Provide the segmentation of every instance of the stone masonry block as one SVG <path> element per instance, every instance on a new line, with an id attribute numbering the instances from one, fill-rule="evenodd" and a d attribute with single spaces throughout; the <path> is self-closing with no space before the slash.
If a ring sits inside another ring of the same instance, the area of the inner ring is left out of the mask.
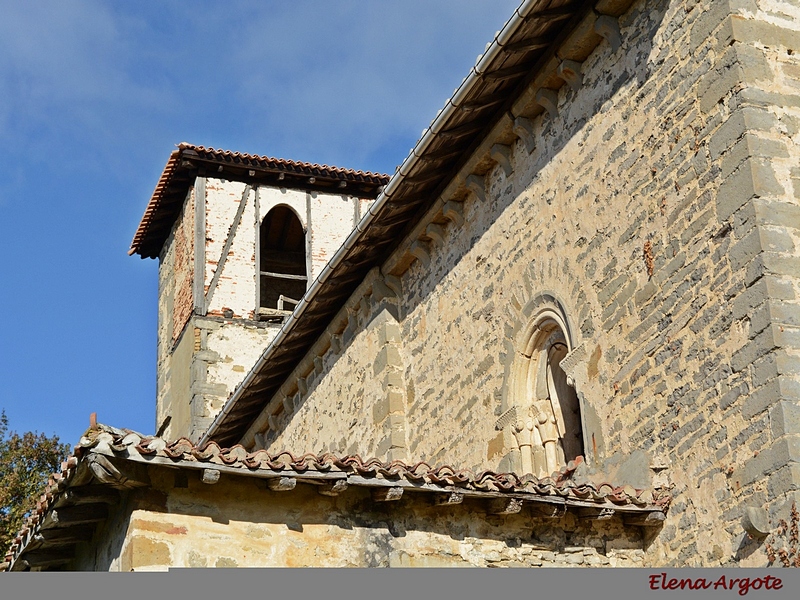
<path id="1" fill-rule="evenodd" d="M 800 47 L 800 31 L 784 28 L 761 19 L 751 19 L 738 15 L 731 15 L 729 26 L 725 29 L 730 38 L 721 38 L 723 42 L 737 41 L 745 43 L 757 42 L 768 47 L 780 46 L 790 49 L 796 49 Z"/>
<path id="2" fill-rule="evenodd" d="M 388 450 L 386 454 L 387 460 L 390 462 L 398 460 L 408 462 L 408 455 L 405 447 L 393 447 Z"/>
<path id="3" fill-rule="evenodd" d="M 748 337 L 751 339 L 755 337 L 770 325 L 771 321 L 770 306 L 769 302 L 766 302 L 755 309 L 748 315 L 749 319 L 749 326 Z"/>
<path id="4" fill-rule="evenodd" d="M 637 281 L 633 278 L 628 284 L 621 289 L 619 293 L 615 299 L 615 301 L 621 305 L 625 303 L 632 298 L 637 287 Z"/>
<path id="5" fill-rule="evenodd" d="M 760 306 L 766 302 L 770 296 L 769 281 L 770 277 L 768 276 L 758 280 L 744 291 L 736 296 L 731 305 L 731 312 L 734 319 L 741 319 L 751 314 L 754 308 Z"/>
<path id="6" fill-rule="evenodd" d="M 208 331 L 214 331 L 219 329 L 224 325 L 220 322 L 212 319 L 207 319 L 197 318 L 194 322 L 195 327 Z"/>
<path id="7" fill-rule="evenodd" d="M 771 408 L 770 413 L 770 427 L 774 438 L 778 438 L 784 435 L 800 435 L 800 402 L 794 401 L 780 401 Z"/>
<path id="8" fill-rule="evenodd" d="M 754 202 L 757 223 L 767 225 L 774 225 L 797 230 L 800 230 L 800 205 L 796 203 L 787 202 L 769 199 L 759 199 Z"/>
<path id="9" fill-rule="evenodd" d="M 647 281 L 635 294 L 635 303 L 637 307 L 641 306 L 649 300 L 658 290 L 657 286 L 651 281 Z"/>
<path id="10" fill-rule="evenodd" d="M 783 324 L 791 326 L 800 327 L 800 304 L 792 302 L 787 302 L 775 301 L 770 304 L 772 320 L 775 323 Z"/>
<path id="11" fill-rule="evenodd" d="M 782 93 L 753 86 L 741 88 L 735 95 L 734 102 L 745 106 L 752 106 L 768 108 L 776 106 L 780 106 L 784 108 L 800 108 L 800 95 L 788 93 Z"/>
<path id="12" fill-rule="evenodd" d="M 788 463 L 793 462 L 800 462 L 800 435 L 784 435 L 754 457 L 748 460 L 745 464 L 740 475 L 742 484 L 750 484 L 776 471 Z"/>
<path id="13" fill-rule="evenodd" d="M 399 324 L 388 319 L 379 330 L 379 344 L 384 345 L 390 343 L 399 343 L 401 340 L 401 330 Z"/>
<path id="14" fill-rule="evenodd" d="M 691 244 L 703 230 L 711 220 L 714 213 L 714 208 L 710 208 L 695 218 L 686 228 L 681 235 L 681 242 L 684 247 Z M 701 239 L 704 244 L 706 239 Z"/>
<path id="15" fill-rule="evenodd" d="M 375 452 L 375 456 L 378 458 L 385 457 L 391 447 L 391 440 L 389 436 L 386 436 L 378 443 Z"/>
<path id="16" fill-rule="evenodd" d="M 208 396 L 221 397 L 227 397 L 228 393 L 228 388 L 224 383 L 218 384 L 213 384 L 197 382 L 193 382 L 191 386 L 191 392 L 194 394 L 203 394 Z"/>
<path id="17" fill-rule="evenodd" d="M 391 429 L 385 426 L 386 436 L 377 444 L 376 455 L 379 457 L 386 457 L 391 448 L 405 448 L 406 444 L 404 429 L 400 428 Z"/>
<path id="18" fill-rule="evenodd" d="M 403 427 L 397 426 L 390 429 L 388 438 L 390 441 L 390 448 L 401 448 L 406 446 L 405 428 Z"/>
<path id="19" fill-rule="evenodd" d="M 373 421 L 375 425 L 379 424 L 388 416 L 389 412 L 389 405 L 388 398 L 382 397 L 377 400 L 373 406 Z"/>
<path id="20" fill-rule="evenodd" d="M 394 388 L 390 388 L 384 397 L 380 398 L 373 407 L 373 416 L 375 424 L 380 424 L 390 413 L 404 413 L 405 409 L 405 399 L 404 394 L 400 389 Z"/>
<path id="21" fill-rule="evenodd" d="M 781 348 L 795 350 L 800 350 L 800 327 L 794 327 L 790 325 L 782 325 L 768 322 L 766 325 L 762 326 L 757 335 L 752 335 L 749 337 L 756 338 L 766 336 L 770 340 L 775 348 Z M 758 314 L 766 313 L 769 320 L 769 313 L 770 303 L 764 304 L 764 310 L 759 310 Z M 755 324 L 751 327 L 755 329 Z"/>
<path id="22" fill-rule="evenodd" d="M 629 273 L 626 272 L 613 279 L 598 292 L 597 296 L 600 303 L 606 305 L 613 296 L 618 293 L 621 287 L 630 278 Z"/>
<path id="23" fill-rule="evenodd" d="M 741 137 L 725 155 L 721 163 L 721 174 L 725 179 L 732 174 L 744 160 L 752 156 L 770 159 L 779 158 L 788 158 L 788 152 L 785 144 L 779 141 L 759 137 L 751 133 L 746 133 Z"/>
<path id="24" fill-rule="evenodd" d="M 741 71 L 742 79 L 747 85 L 759 84 L 764 85 L 769 85 L 774 78 L 770 63 L 765 56 L 764 51 L 749 44 L 738 44 L 734 46 L 737 56 L 739 67 Z"/>
<path id="25" fill-rule="evenodd" d="M 759 229 L 762 248 L 767 252 L 780 253 L 789 253 L 794 254 L 796 248 L 793 237 L 786 229 L 774 227 L 763 226 Z"/>
<path id="26" fill-rule="evenodd" d="M 752 259 L 762 251 L 761 241 L 758 229 L 754 229 L 742 239 L 735 243 L 730 249 L 729 254 L 732 270 L 737 271 L 752 260 Z"/>
<path id="27" fill-rule="evenodd" d="M 767 293 L 772 300 L 793 300 L 798 298 L 791 280 L 787 278 L 779 277 L 772 275 L 766 275 L 761 279 L 766 283 L 767 289 Z"/>
<path id="28" fill-rule="evenodd" d="M 759 358 L 772 350 L 776 347 L 771 330 L 767 329 L 760 334 L 754 339 L 750 341 L 742 348 L 733 354 L 731 361 L 731 367 L 734 372 L 739 372 L 755 362 Z"/>
<path id="29" fill-rule="evenodd" d="M 776 352 L 777 371 L 779 375 L 796 378 L 800 377 L 800 355 L 794 352 L 789 352 L 782 349 Z"/>
<path id="30" fill-rule="evenodd" d="M 394 388 L 402 389 L 404 385 L 402 371 L 397 368 L 390 368 L 384 372 L 382 384 L 384 391 Z"/>
<path id="31" fill-rule="evenodd" d="M 714 69 L 710 70 L 698 83 L 697 92 L 700 102 L 700 108 L 703 113 L 708 113 L 717 106 L 720 101 L 732 92 L 740 87 L 742 75 L 737 63 L 735 55 L 732 51 L 728 51 L 720 60 Z"/>
<path id="32" fill-rule="evenodd" d="M 657 270 L 653 278 L 656 284 L 661 284 L 668 279 L 682 267 L 686 264 L 686 255 L 684 252 L 680 252 L 663 267 Z"/>
<path id="33" fill-rule="evenodd" d="M 399 389 L 390 389 L 387 395 L 390 413 L 405 413 L 405 393 Z"/>
<path id="34" fill-rule="evenodd" d="M 757 107 L 742 107 L 731 114 L 714 132 L 709 138 L 708 146 L 711 159 L 716 160 L 733 147 L 748 132 L 773 132 L 778 125 L 778 119 L 771 113 L 764 109 Z"/>
<path id="35" fill-rule="evenodd" d="M 776 344 L 781 347 L 800 350 L 800 327 L 785 325 L 772 324 L 771 327 Z"/>
<path id="36" fill-rule="evenodd" d="M 203 361 L 210 363 L 215 363 L 219 361 L 220 357 L 219 353 L 211 350 L 202 350 L 195 353 L 195 359 Z"/>
<path id="37" fill-rule="evenodd" d="M 776 353 L 769 353 L 756 361 L 753 366 L 753 373 L 752 375 L 754 387 L 760 387 L 779 375 Z"/>
<path id="38" fill-rule="evenodd" d="M 719 220 L 724 221 L 747 202 L 757 196 L 780 196 L 785 192 L 778 182 L 770 164 L 763 159 L 751 158 L 743 163 L 737 171 L 723 182 L 718 191 L 716 200 Z"/>
<path id="39" fill-rule="evenodd" d="M 772 253 L 768 252 L 764 252 L 761 256 L 763 264 L 763 268 L 765 273 L 781 276 L 788 276 L 797 277 L 800 272 L 800 256 L 790 256 Z"/>
<path id="40" fill-rule="evenodd" d="M 751 286 L 758 280 L 764 276 L 767 272 L 764 262 L 765 258 L 763 252 L 753 259 L 747 266 L 744 276 L 744 286 Z"/>
<path id="41" fill-rule="evenodd" d="M 373 371 L 376 376 L 388 367 L 392 366 L 397 367 L 402 367 L 402 360 L 398 349 L 392 345 L 383 345 L 379 351 L 373 363 Z"/>
<path id="42" fill-rule="evenodd" d="M 396 413 L 389 416 L 389 425 L 393 428 L 401 428 L 405 427 L 405 414 L 398 414 Z"/>
<path id="43" fill-rule="evenodd" d="M 800 491 L 800 463 L 796 462 L 792 462 L 779 469 L 770 476 L 768 483 L 768 491 L 771 497 L 780 497 L 788 493 Z"/>
<path id="44" fill-rule="evenodd" d="M 713 32 L 723 25 L 730 13 L 730 7 L 728 2 L 720 1 L 708 3 L 707 8 L 695 21 L 691 29 L 689 42 L 691 47 L 696 50 L 705 44 L 710 37 L 716 43 L 716 36 L 712 37 Z"/>

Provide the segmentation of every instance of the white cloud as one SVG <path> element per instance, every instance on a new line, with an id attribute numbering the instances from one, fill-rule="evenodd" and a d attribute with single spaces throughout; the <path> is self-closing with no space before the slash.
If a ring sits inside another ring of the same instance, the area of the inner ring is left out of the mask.
<path id="1" fill-rule="evenodd" d="M 277 136 L 275 144 L 289 148 L 299 156 L 308 155 L 366 157 L 387 138 L 407 137 L 412 143 L 464 77 L 475 58 L 515 7 L 517 2 L 429 2 L 410 1 L 399 3 L 338 2 L 324 12 L 305 5 L 289 13 L 267 13 L 253 19 L 243 34 L 241 44 L 234 47 L 236 78 L 244 101 L 251 107 L 259 107 L 264 120 L 257 125 Z"/>
<path id="2" fill-rule="evenodd" d="M 365 2 L 198 2 L 174 4 L 144 1 L 129 5 L 87 0 L 66 3 L 55 1 L 7 3 L 0 29 L 0 94 L 8 100 L 0 108 L 0 137 L 36 152 L 51 144 L 82 140 L 86 152 L 107 152 L 116 144 L 154 147 L 186 140 L 302 159 L 359 162 L 393 139 L 407 139 L 409 147 L 459 83 L 479 52 L 516 6 L 516 0 Z"/>

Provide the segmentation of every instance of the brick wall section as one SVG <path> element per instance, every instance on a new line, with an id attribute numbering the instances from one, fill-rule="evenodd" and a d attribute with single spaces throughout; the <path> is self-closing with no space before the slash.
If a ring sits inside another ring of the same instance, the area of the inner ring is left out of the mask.
<path id="1" fill-rule="evenodd" d="M 253 319 L 256 297 L 256 282 L 254 268 L 256 249 L 255 218 L 255 189 L 240 182 L 231 182 L 208 178 L 206 184 L 205 214 L 206 236 L 205 259 L 206 266 L 204 290 L 209 301 L 208 312 L 220 316 L 226 310 L 231 310 L 236 317 Z M 232 229 L 244 196 L 244 209 L 235 230 L 233 241 L 225 258 L 224 266 L 212 294 L 210 287 L 222 260 L 222 253 Z"/>
<path id="2" fill-rule="evenodd" d="M 179 436 L 177 428 L 172 428 L 170 440 L 183 435 L 194 441 L 199 441 L 227 399 L 279 330 L 281 324 L 219 318 L 194 316 L 192 320 L 194 335 L 194 348 L 191 361 L 188 395 L 191 399 L 191 417 Z"/>
<path id="3" fill-rule="evenodd" d="M 174 228 L 174 275 L 173 326 L 172 337 L 174 342 L 179 337 L 193 310 L 193 299 L 194 239 L 193 215 L 194 207 L 194 194 L 190 193 L 186 202 L 186 207 L 179 217 Z"/>
<path id="4" fill-rule="evenodd" d="M 187 196 L 183 210 L 176 221 L 159 257 L 159 283 L 157 345 L 157 377 L 156 430 L 164 420 L 168 412 L 165 407 L 171 403 L 170 399 L 174 389 L 184 387 L 188 382 L 189 376 L 188 357 L 183 353 L 175 351 L 192 313 L 193 305 L 193 290 L 194 249 L 193 226 L 194 194 L 193 188 Z M 188 416 L 188 399 L 183 406 L 175 407 L 179 412 L 185 412 Z M 180 414 L 178 420 L 185 420 L 186 416 Z"/>
<path id="5" fill-rule="evenodd" d="M 573 347 L 583 346 L 586 358 L 573 372 L 584 415 L 589 479 L 671 484 L 676 498 L 662 532 L 646 546 L 647 565 L 764 565 L 762 546 L 748 539 L 739 522 L 745 508 L 766 506 L 779 513 L 798 488 L 797 346 L 798 248 L 796 60 L 791 53 L 796 2 L 696 1 L 692 2 L 639 1 L 620 18 L 622 45 L 615 53 L 604 40 L 582 64 L 583 84 L 578 91 L 562 86 L 555 118 L 523 98 L 513 109 L 532 121 L 536 143 L 532 150 L 501 124 L 491 134 L 510 147 L 512 172 L 479 155 L 445 191 L 441 199 L 380 271 L 399 280 L 398 319 L 407 399 L 405 432 L 409 458 L 476 469 L 497 468 L 508 452 L 509 437 L 494 427 L 507 401 L 508 384 L 521 333 L 546 293 L 564 305 Z M 292 402 L 302 408 L 265 428 L 272 450 L 290 442 L 295 452 L 325 447 L 342 453 L 355 436 L 361 449 L 376 448 L 382 432 L 373 423 L 374 408 L 389 399 L 368 374 L 378 348 L 362 342 L 364 331 L 340 346 L 320 341 L 300 367 L 309 369 L 315 352 L 323 369 L 314 374 L 316 382 Z M 353 322 L 354 314 L 376 315 L 379 305 L 366 281 L 327 330 L 329 339 Z M 485 178 L 483 194 L 469 191 L 463 183 L 470 174 Z M 264 428 L 278 401 L 273 399 L 256 425 Z M 309 421 L 309 414 L 335 414 L 334 420 Z"/>
<path id="6" fill-rule="evenodd" d="M 273 207 L 285 205 L 291 208 L 307 231 L 307 257 L 309 281 L 313 281 L 346 238 L 370 203 L 349 196 L 270 187 L 245 188 L 245 184 L 208 178 L 206 185 L 206 207 L 205 290 L 209 300 L 208 313 L 221 316 L 226 309 L 232 311 L 234 318 L 253 319 L 256 309 L 257 229 L 261 221 Z M 243 197 L 244 206 L 221 272 L 213 290 L 210 289 Z M 256 213 L 256 190 L 258 194 L 258 217 Z"/>

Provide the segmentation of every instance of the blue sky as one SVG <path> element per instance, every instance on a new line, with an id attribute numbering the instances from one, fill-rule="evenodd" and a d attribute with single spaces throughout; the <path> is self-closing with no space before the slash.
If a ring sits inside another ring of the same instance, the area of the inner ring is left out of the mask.
<path id="1" fill-rule="evenodd" d="M 482 51 L 518 5 L 518 0 L 293 1 L 155 2 L 0 0 L 0 277 L 0 313 L 6 318 L 0 334 L 0 407 L 6 411 L 13 431 L 38 430 L 75 444 L 95 411 L 101 422 L 152 434 L 154 430 L 157 262 L 126 255 L 131 238 L 171 150 L 182 141 L 219 148 L 366 170 L 393 172 Z"/>

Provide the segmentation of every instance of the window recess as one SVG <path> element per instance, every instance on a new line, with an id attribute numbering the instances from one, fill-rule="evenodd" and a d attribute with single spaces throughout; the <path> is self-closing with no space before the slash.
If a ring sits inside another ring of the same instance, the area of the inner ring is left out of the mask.
<path id="1" fill-rule="evenodd" d="M 267 214 L 261 224 L 259 234 L 259 317 L 264 318 L 284 316 L 292 311 L 305 293 L 308 284 L 305 231 L 299 219 L 292 209 L 287 206 L 276 206 Z"/>

